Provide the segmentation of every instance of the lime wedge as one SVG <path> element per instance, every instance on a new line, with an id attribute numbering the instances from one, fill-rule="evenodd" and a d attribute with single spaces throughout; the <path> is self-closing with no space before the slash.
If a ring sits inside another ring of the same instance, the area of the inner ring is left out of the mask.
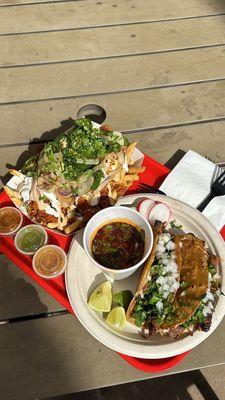
<path id="1" fill-rule="evenodd" d="M 126 320 L 125 311 L 123 307 L 119 306 L 115 307 L 114 307 L 108 315 L 106 319 L 106 323 L 114 327 L 123 328 L 124 328 L 126 324 Z"/>
<path id="2" fill-rule="evenodd" d="M 111 307 L 112 301 L 112 290 L 111 285 L 109 281 L 105 281 L 94 289 L 94 290 L 91 294 L 88 301 L 88 305 L 96 311 L 105 312 L 109 312 Z"/>
<path id="3" fill-rule="evenodd" d="M 133 297 L 133 295 L 131 291 L 129 290 L 124 290 L 119 292 L 118 292 L 113 295 L 113 301 L 114 305 L 118 306 L 122 306 L 125 310 L 126 311 Z"/>

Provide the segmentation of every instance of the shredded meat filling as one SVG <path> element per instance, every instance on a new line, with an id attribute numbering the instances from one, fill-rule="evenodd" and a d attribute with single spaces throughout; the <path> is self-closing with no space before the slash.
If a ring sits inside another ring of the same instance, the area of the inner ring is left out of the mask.
<path id="1" fill-rule="evenodd" d="M 36 222 L 41 224 L 46 225 L 49 223 L 57 223 L 58 219 L 54 216 L 46 213 L 45 211 L 41 210 L 39 210 L 37 203 L 34 201 L 30 201 L 27 211 L 31 218 L 33 218 Z"/>

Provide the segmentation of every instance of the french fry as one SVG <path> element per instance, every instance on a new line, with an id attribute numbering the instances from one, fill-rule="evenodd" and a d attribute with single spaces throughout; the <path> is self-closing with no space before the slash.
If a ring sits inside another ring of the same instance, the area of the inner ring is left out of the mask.
<path id="1" fill-rule="evenodd" d="M 19 191 L 18 193 L 16 190 L 14 190 L 7 186 L 3 186 L 3 188 L 7 194 L 10 198 L 14 198 L 21 199 L 21 195 L 20 197 Z"/>
<path id="2" fill-rule="evenodd" d="M 11 169 L 9 172 L 10 174 L 15 176 L 22 177 L 24 176 L 21 172 L 14 169 Z"/>
<path id="3" fill-rule="evenodd" d="M 47 227 L 51 229 L 55 229 L 58 228 L 58 223 L 55 223 L 51 222 L 47 224 Z"/>
<path id="4" fill-rule="evenodd" d="M 129 172 L 130 174 L 134 174 L 143 173 L 145 171 L 145 167 L 144 166 L 138 167 L 133 166 L 129 167 Z"/>
<path id="5" fill-rule="evenodd" d="M 124 176 L 123 181 L 123 182 L 127 183 L 125 182 L 131 182 L 137 180 L 139 180 L 139 178 L 138 174 L 128 174 Z"/>
<path id="6" fill-rule="evenodd" d="M 112 181 L 119 183 L 122 182 L 126 173 L 124 169 L 121 169 L 119 172 L 112 177 Z"/>
<path id="7" fill-rule="evenodd" d="M 65 226 L 66 226 L 68 221 L 68 217 L 66 216 L 61 212 L 58 225 L 58 229 L 63 230 Z"/>
<path id="8" fill-rule="evenodd" d="M 64 230 L 66 234 L 69 234 L 77 230 L 82 227 L 83 223 L 83 220 L 79 219 L 76 220 Z"/>
<path id="9" fill-rule="evenodd" d="M 23 202 L 21 201 L 23 200 L 13 197 L 11 197 L 12 202 L 17 206 L 21 206 Z"/>
<path id="10" fill-rule="evenodd" d="M 127 147 L 129 148 L 125 149 L 125 152 L 128 162 L 131 160 L 132 152 L 133 154 L 134 148 L 135 148 L 137 143 L 135 142 L 133 143 L 132 143 Z"/>
<path id="11" fill-rule="evenodd" d="M 112 199 L 116 200 L 118 195 L 117 191 L 116 190 L 112 190 L 111 195 Z"/>
<path id="12" fill-rule="evenodd" d="M 123 169 L 122 169 L 120 178 L 120 182 L 122 182 L 126 174 L 126 171 Z"/>

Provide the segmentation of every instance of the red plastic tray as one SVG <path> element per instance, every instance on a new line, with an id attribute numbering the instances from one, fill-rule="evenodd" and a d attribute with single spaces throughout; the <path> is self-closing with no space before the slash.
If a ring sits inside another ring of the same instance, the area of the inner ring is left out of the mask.
<path id="1" fill-rule="evenodd" d="M 13 238 L 7 237 L 1 237 L 0 247 L 0 251 L 4 254 L 50 294 L 64 307 L 68 309 L 72 314 L 73 312 L 68 299 L 65 286 L 64 276 L 49 280 L 46 280 L 40 277 L 33 271 L 32 266 L 31 258 L 20 253 L 16 249 L 14 245 Z M 162 371 L 173 367 L 183 360 L 187 353 L 187 352 L 180 355 L 168 358 L 157 360 L 152 359 L 146 360 L 119 354 L 127 362 L 132 366 L 144 372 L 151 373 Z M 144 173 L 140 174 L 140 178 L 139 182 L 145 183 L 159 187 L 170 171 L 170 170 L 153 159 L 145 155 L 143 162 L 143 165 L 146 167 Z M 49 238 L 49 242 L 60 245 L 65 251 L 68 251 L 72 238 L 72 236 L 66 237 L 48 230 Z M 13 205 L 6 193 L 2 192 L 0 195 L 0 206 Z M 138 181 L 129 189 L 133 191 L 138 186 Z M 32 222 L 25 217 L 25 224 L 29 224 Z M 222 232 L 225 238 L 225 227 Z"/>
<path id="2" fill-rule="evenodd" d="M 65 286 L 64 276 L 49 280 L 46 280 L 40 277 L 33 271 L 31 258 L 29 256 L 23 255 L 17 251 L 14 245 L 13 238 L 9 237 L 1 237 L 0 247 L 0 251 L 6 255 L 10 259 L 20 268 L 55 298 L 60 303 L 71 312 L 73 312 L 68 299 Z M 169 169 L 147 156 L 145 156 L 142 164 L 146 167 L 144 173 L 140 174 L 140 181 L 155 186 L 159 186 L 169 172 Z M 49 239 L 49 243 L 53 243 L 59 245 L 67 252 L 73 237 L 74 236 L 63 236 L 48 230 Z M 13 205 L 7 194 L 3 191 L 0 195 L 0 206 Z M 24 217 L 25 224 L 31 224 L 30 220 Z M 135 183 L 130 189 L 134 190 L 138 183 Z"/>

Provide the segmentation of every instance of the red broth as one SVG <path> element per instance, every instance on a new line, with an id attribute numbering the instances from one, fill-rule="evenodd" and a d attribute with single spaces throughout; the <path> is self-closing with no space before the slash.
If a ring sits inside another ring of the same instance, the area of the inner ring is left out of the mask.
<path id="1" fill-rule="evenodd" d="M 112 221 L 98 229 L 94 236 L 91 244 L 92 254 L 95 260 L 100 264 L 111 269 L 123 269 L 131 267 L 141 261 L 143 257 L 145 244 L 144 241 L 144 232 L 139 227 L 135 226 L 131 223 L 122 221 Z"/>

